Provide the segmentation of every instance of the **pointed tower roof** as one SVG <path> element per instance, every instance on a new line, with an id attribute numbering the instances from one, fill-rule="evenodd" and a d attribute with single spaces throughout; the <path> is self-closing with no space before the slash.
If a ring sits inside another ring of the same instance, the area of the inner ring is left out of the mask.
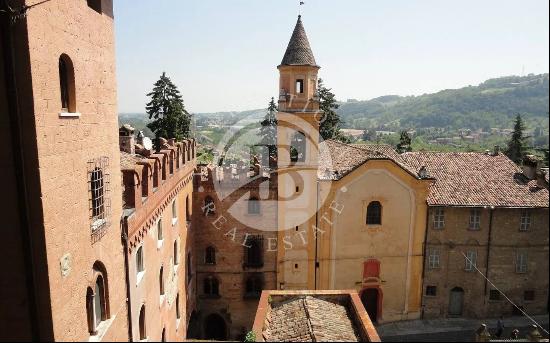
<path id="1" fill-rule="evenodd" d="M 280 65 L 300 65 L 317 66 L 316 62 L 307 37 L 300 15 L 298 18 L 296 25 L 286 51 L 282 61 Z"/>

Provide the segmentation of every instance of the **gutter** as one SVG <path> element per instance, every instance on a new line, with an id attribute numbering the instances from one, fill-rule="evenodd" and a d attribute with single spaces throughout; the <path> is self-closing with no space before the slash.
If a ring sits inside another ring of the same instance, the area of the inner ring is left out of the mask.
<path id="1" fill-rule="evenodd" d="M 128 246 L 128 217 L 124 216 L 121 220 L 121 238 L 123 246 L 124 252 L 125 277 L 127 304 L 127 310 L 128 332 L 128 341 L 133 343 L 133 330 L 131 298 L 130 285 L 129 269 Z"/>
<path id="2" fill-rule="evenodd" d="M 315 232 L 314 236 L 315 238 L 315 248 L 314 269 L 314 290 L 317 290 L 318 286 L 317 285 L 317 271 L 319 267 L 318 254 L 318 236 Z M 318 216 L 319 208 L 319 201 L 320 183 L 318 178 L 317 177 L 316 184 L 317 189 L 316 196 L 316 207 L 315 222 L 316 228 L 319 228 Z"/>

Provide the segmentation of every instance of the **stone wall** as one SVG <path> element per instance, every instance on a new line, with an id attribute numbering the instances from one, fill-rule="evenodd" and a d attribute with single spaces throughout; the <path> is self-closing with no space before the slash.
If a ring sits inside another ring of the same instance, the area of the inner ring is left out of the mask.
<path id="1" fill-rule="evenodd" d="M 478 271 L 465 271 L 466 260 L 463 255 L 470 251 L 477 251 L 477 267 L 481 273 L 487 275 L 489 280 L 515 303 L 531 314 L 547 313 L 548 291 L 548 209 L 530 209 L 532 224 L 528 231 L 520 231 L 521 209 L 481 209 L 481 221 L 480 230 L 469 230 L 470 208 L 453 208 L 445 207 L 445 227 L 439 230 L 434 229 L 433 218 L 434 208 L 430 208 L 429 227 L 427 236 L 423 302 L 425 318 L 448 317 L 451 289 L 460 288 L 464 291 L 463 316 L 477 318 L 517 314 L 517 310 L 501 295 L 499 300 L 489 300 L 490 291 L 495 289 Z M 528 272 L 520 274 L 516 272 L 516 256 L 518 252 L 526 252 L 528 257 Z M 440 267 L 435 269 L 429 268 L 428 259 L 432 249 L 438 250 L 440 254 Z M 535 291 L 535 298 L 532 302 L 524 300 L 524 291 Z M 427 286 L 437 286 L 436 296 L 425 295 Z"/>

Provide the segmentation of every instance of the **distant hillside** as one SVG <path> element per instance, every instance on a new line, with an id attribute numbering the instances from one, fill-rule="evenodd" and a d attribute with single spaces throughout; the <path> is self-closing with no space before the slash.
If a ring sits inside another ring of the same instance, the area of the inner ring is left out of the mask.
<path id="1" fill-rule="evenodd" d="M 388 95 L 365 101 L 353 101 L 341 103 L 338 111 L 344 122 L 344 127 L 360 129 L 378 128 L 393 131 L 410 128 L 416 129 L 433 127 L 454 130 L 465 128 L 474 129 L 511 128 L 513 117 L 518 113 L 522 113 L 530 130 L 539 129 L 548 134 L 549 114 L 549 74 L 540 75 L 510 76 L 488 80 L 477 86 L 470 86 L 458 89 L 445 90 L 432 94 L 417 96 L 406 96 Z M 249 111 L 235 112 L 202 113 L 194 114 L 197 127 L 213 126 L 228 126 L 234 124 L 244 118 L 250 117 L 254 120 L 264 117 L 265 109 L 258 109 Z M 119 118 L 121 123 L 128 122 L 142 131 L 148 121 L 145 114 L 121 114 Z M 150 133 L 146 128 L 146 135 Z"/>
<path id="2" fill-rule="evenodd" d="M 393 95 L 380 97 L 373 100 L 342 103 L 339 112 L 347 127 L 354 128 L 363 128 L 382 127 L 395 130 L 402 128 L 424 128 L 429 127 L 452 128 L 468 128 L 472 129 L 496 127 L 503 128 L 510 127 L 512 119 L 516 113 L 520 113 L 526 117 L 528 123 L 534 126 L 548 127 L 549 87 L 549 74 L 517 76 L 502 77 L 488 80 L 478 86 L 470 86 L 458 89 L 445 90 L 432 94 L 403 97 Z"/>

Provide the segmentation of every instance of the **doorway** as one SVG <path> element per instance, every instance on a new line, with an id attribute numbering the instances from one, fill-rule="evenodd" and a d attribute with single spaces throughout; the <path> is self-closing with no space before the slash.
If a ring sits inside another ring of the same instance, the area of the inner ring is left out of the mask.
<path id="1" fill-rule="evenodd" d="M 364 290 L 361 295 L 361 299 L 364 306 L 370 318 L 373 323 L 377 322 L 378 318 L 379 308 L 379 290 L 376 288 L 370 288 Z"/>
<path id="2" fill-rule="evenodd" d="M 450 292 L 449 306 L 448 313 L 451 316 L 460 316 L 462 315 L 463 307 L 464 295 L 464 291 L 463 289 L 459 287 L 454 287 Z"/>
<path id="3" fill-rule="evenodd" d="M 205 339 L 210 340 L 223 341 L 227 340 L 227 327 L 224 319 L 220 315 L 216 314 L 211 314 L 205 318 L 205 324 L 204 329 L 205 335 Z"/>

